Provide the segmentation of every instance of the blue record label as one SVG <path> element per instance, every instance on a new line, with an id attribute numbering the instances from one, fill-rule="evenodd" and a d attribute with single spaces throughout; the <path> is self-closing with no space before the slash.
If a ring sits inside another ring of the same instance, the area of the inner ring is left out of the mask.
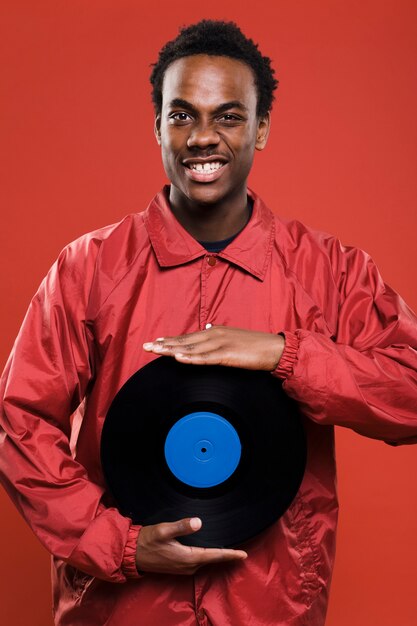
<path id="1" fill-rule="evenodd" d="M 167 465 L 176 478 L 189 486 L 203 488 L 213 487 L 222 483 L 234 473 L 240 461 L 242 448 L 238 434 L 232 424 L 220 415 L 210 412 L 201 411 L 190 413 L 178 420 L 170 430 L 166 438 L 164 449 Z"/>

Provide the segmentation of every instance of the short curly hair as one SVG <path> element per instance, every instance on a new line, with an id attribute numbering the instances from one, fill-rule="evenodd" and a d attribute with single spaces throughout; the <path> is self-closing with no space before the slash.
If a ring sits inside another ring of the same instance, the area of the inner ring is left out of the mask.
<path id="1" fill-rule="evenodd" d="M 159 114 L 162 108 L 162 90 L 165 71 L 171 63 L 178 59 L 189 56 L 203 54 L 214 56 L 224 56 L 239 60 L 247 64 L 253 70 L 257 92 L 257 115 L 262 118 L 271 110 L 274 97 L 273 91 L 278 87 L 278 82 L 275 78 L 270 58 L 262 55 L 254 41 L 246 37 L 235 23 L 218 20 L 203 20 L 197 23 L 181 28 L 177 37 L 164 45 L 160 51 L 157 62 L 152 65 L 153 69 L 150 78 L 152 86 L 152 99 L 156 113 Z"/>

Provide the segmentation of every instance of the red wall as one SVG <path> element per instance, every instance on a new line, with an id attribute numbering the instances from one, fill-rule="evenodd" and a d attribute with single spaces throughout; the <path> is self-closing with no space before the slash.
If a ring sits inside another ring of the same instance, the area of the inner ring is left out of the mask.
<path id="1" fill-rule="evenodd" d="M 153 134 L 148 74 L 160 46 L 176 34 L 178 26 L 205 17 L 233 19 L 273 58 L 281 84 L 274 112 L 270 147 L 258 156 L 251 183 L 275 211 L 285 216 L 296 216 L 311 226 L 337 234 L 345 243 L 361 246 L 373 255 L 386 280 L 417 309 L 415 234 L 417 230 L 416 198 L 417 108 L 417 5 L 413 0 L 273 1 L 246 5 L 240 0 L 210 4 L 210 11 L 202 10 L 203 4 L 181 0 L 143 3 L 139 0 L 3 1 L 0 10 L 0 53 L 2 58 L 1 147 L 0 188 L 3 194 L 0 236 L 2 364 L 10 350 L 30 298 L 61 248 L 78 235 L 121 218 L 126 213 L 142 209 L 165 180 Z M 414 447 L 393 448 L 340 429 L 337 434 L 341 512 L 336 566 L 327 626 L 411 626 L 416 623 L 417 499 L 416 480 L 417 461 Z M 16 513 L 6 496 L 1 492 L 0 575 L 0 622 L 12 626 L 50 626 L 49 558 Z"/>

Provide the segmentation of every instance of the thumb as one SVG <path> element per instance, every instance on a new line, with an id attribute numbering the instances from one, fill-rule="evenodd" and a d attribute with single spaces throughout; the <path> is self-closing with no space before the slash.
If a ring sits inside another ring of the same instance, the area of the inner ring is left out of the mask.
<path id="1" fill-rule="evenodd" d="M 201 519 L 194 517 L 196 518 L 187 518 L 173 522 L 162 523 L 158 525 L 158 538 L 163 541 L 173 539 L 180 536 L 185 536 L 193 533 L 197 531 L 202 527 L 202 523 Z"/>

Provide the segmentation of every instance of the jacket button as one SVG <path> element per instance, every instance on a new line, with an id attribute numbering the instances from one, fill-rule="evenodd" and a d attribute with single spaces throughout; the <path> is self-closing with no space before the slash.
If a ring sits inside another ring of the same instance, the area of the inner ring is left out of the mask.
<path id="1" fill-rule="evenodd" d="M 207 258 L 207 262 L 211 267 L 215 266 L 217 261 L 216 262 L 216 257 L 212 256 L 208 256 Z"/>

